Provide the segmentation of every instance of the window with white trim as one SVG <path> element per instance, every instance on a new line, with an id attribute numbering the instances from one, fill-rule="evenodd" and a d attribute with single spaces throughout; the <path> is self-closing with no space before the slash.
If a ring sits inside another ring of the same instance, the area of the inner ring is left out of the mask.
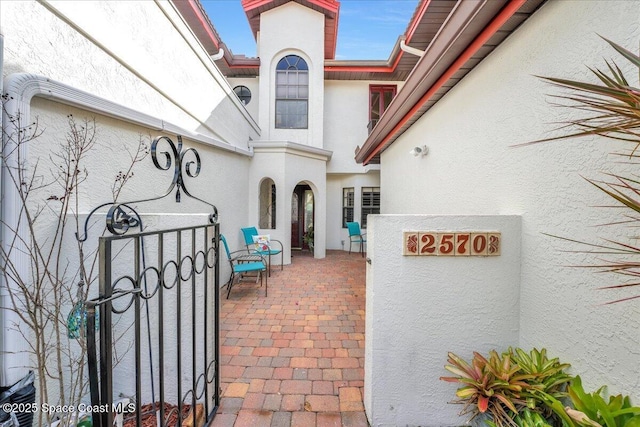
<path id="1" fill-rule="evenodd" d="M 354 203 L 355 195 L 354 188 L 353 187 L 349 188 L 343 188 L 342 221 L 342 227 L 346 229 L 346 222 L 354 222 Z"/>
<path id="2" fill-rule="evenodd" d="M 380 214 L 380 187 L 362 187 L 361 223 L 361 228 L 366 228 L 367 224 L 367 214 Z"/>
<path id="3" fill-rule="evenodd" d="M 307 63 L 300 57 L 296 55 L 287 55 L 279 61 L 276 67 L 276 84 L 275 127 L 287 129 L 304 129 L 308 128 L 308 109 L 309 87 L 309 76 Z"/>

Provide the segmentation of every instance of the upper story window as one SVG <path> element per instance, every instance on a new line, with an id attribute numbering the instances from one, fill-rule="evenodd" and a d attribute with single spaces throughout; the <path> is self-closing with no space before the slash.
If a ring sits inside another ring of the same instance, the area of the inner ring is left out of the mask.
<path id="1" fill-rule="evenodd" d="M 396 93 L 396 85 L 372 85 L 370 88 L 370 111 L 369 118 L 370 120 L 368 125 L 369 133 L 375 127 L 381 116 L 390 104 Z"/>
<path id="2" fill-rule="evenodd" d="M 289 129 L 304 129 L 308 128 L 308 100 L 309 88 L 308 84 L 309 80 L 307 63 L 300 57 L 296 55 L 287 55 L 278 62 L 276 69 L 276 112 L 275 127 Z"/>
<path id="3" fill-rule="evenodd" d="M 234 87 L 234 91 L 237 96 L 244 105 L 248 105 L 251 100 L 251 95 L 252 97 L 251 91 L 246 86 L 241 85 Z"/>

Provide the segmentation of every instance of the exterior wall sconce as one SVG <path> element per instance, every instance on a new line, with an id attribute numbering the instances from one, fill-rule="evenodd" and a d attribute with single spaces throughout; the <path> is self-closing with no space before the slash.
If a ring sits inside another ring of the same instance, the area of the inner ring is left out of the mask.
<path id="1" fill-rule="evenodd" d="M 421 158 L 427 155 L 429 150 L 427 146 L 423 145 L 424 146 L 417 146 L 412 149 L 409 153 L 415 157 L 421 157 Z"/>

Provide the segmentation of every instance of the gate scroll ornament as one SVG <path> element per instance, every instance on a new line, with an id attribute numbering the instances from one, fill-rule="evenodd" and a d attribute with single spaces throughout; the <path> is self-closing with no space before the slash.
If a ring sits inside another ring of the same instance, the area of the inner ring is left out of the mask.
<path id="1" fill-rule="evenodd" d="M 212 211 L 209 217 L 210 223 L 215 224 L 218 220 L 218 212 L 216 206 L 191 194 L 186 187 L 183 175 L 183 168 L 189 178 L 195 178 L 199 175 L 201 168 L 201 161 L 199 153 L 193 148 L 188 148 L 183 152 L 182 136 L 177 136 L 178 146 L 167 136 L 156 137 L 151 144 L 151 157 L 156 168 L 162 170 L 169 170 L 173 164 L 174 172 L 172 182 L 164 194 L 156 197 L 121 203 L 109 202 L 99 205 L 90 212 L 84 223 L 84 233 L 82 237 L 76 236 L 79 241 L 83 242 L 87 240 L 87 231 L 90 218 L 99 210 L 107 206 L 111 206 L 106 215 L 106 226 L 109 232 L 114 235 L 124 235 L 131 227 L 138 227 L 142 232 L 140 216 L 131 205 L 159 200 L 167 197 L 176 189 L 175 201 L 181 203 L 181 191 L 185 193 L 188 197 L 194 199 L 211 207 Z M 158 151 L 158 145 L 162 142 L 167 142 L 169 151 Z M 195 160 L 185 161 L 186 156 L 193 153 Z M 160 154 L 163 158 L 164 165 L 157 159 Z"/>
<path id="2" fill-rule="evenodd" d="M 85 242 L 88 238 L 89 222 L 95 213 L 107 207 L 106 228 L 111 235 L 99 238 L 100 263 L 99 284 L 99 297 L 85 302 L 85 319 L 74 319 L 85 323 L 83 330 L 86 335 L 91 406 L 112 408 L 114 400 L 113 377 L 113 316 L 122 314 L 131 308 L 135 317 L 133 349 L 135 353 L 135 425 L 142 426 L 142 336 L 142 303 L 146 311 L 147 345 L 149 349 L 150 388 L 152 399 L 152 412 L 159 415 L 159 425 L 165 426 L 177 421 L 179 426 L 184 419 L 203 415 L 208 423 L 212 421 L 219 404 L 219 228 L 217 207 L 193 195 L 185 186 L 185 178 L 196 178 L 201 170 L 201 157 L 193 147 L 183 150 L 182 137 L 178 135 L 176 144 L 167 136 L 156 137 L 151 144 L 151 155 L 154 166 L 163 171 L 173 170 L 173 178 L 167 190 L 160 196 L 125 202 L 107 202 L 96 207 L 88 215 L 84 223 L 82 236 L 76 235 L 78 242 Z M 211 207 L 207 225 L 149 232 L 144 230 L 141 217 L 133 206 L 163 199 L 175 191 L 175 202 L 180 202 L 182 194 Z M 116 253 L 111 246 L 118 242 L 133 250 L 132 256 L 120 263 L 119 268 L 129 268 L 135 273 L 112 277 L 112 268 Z M 168 351 L 165 355 L 163 320 L 165 313 L 176 315 L 177 340 L 174 345 L 167 344 Z M 158 264 L 146 266 L 144 238 L 157 239 Z M 160 335 L 159 343 L 152 344 L 149 301 L 154 298 L 160 322 L 154 332 Z M 177 388 L 178 403 L 175 409 L 165 409 L 165 387 L 171 380 Z M 114 420 L 113 410 L 100 413 L 92 413 L 93 426 L 111 427 Z M 165 356 L 176 356 L 178 382 L 165 378 Z M 190 366 L 192 381 L 183 389 L 182 378 Z M 183 336 L 180 323 L 188 312 L 192 311 L 184 327 L 192 332 Z M 170 259 L 165 251 L 171 244 L 175 244 L 176 259 Z M 123 309 L 116 308 L 112 303 L 124 297 L 128 302 Z M 183 345 L 191 350 L 191 357 L 183 357 L 180 349 Z M 160 370 L 154 373 L 154 350 L 158 355 Z M 188 416 L 182 413 L 187 404 L 193 409 Z M 176 302 L 162 294 L 175 292 Z M 159 399 L 156 399 L 155 380 L 159 381 Z M 175 279 L 169 280 L 167 271 L 176 271 Z M 147 275 L 156 284 L 147 288 Z M 121 289 L 119 283 L 129 283 L 126 289 Z M 190 304 L 181 303 L 181 299 L 185 301 L 190 300 Z M 209 283 L 213 272 L 213 284 Z M 196 361 L 198 351 L 202 353 Z"/>

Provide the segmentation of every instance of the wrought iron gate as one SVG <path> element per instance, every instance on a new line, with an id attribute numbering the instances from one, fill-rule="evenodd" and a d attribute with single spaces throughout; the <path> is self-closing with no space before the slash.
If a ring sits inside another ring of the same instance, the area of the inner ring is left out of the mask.
<path id="1" fill-rule="evenodd" d="M 164 195 L 126 203 L 104 203 L 90 212 L 85 222 L 84 235 L 77 237 L 80 242 L 86 241 L 89 219 L 100 209 L 110 206 L 106 216 L 106 228 L 112 235 L 99 237 L 99 296 L 86 302 L 86 339 L 91 406 L 86 408 L 92 415 L 93 427 L 113 427 L 115 418 L 127 425 L 141 426 L 145 417 L 155 417 L 151 425 L 181 426 L 183 420 L 193 419 L 193 426 L 211 423 L 220 403 L 219 346 L 219 226 L 215 206 L 192 195 L 185 186 L 183 170 L 187 177 L 195 178 L 200 172 L 200 156 L 193 147 L 182 152 L 182 141 L 179 135 L 177 147 L 169 137 L 163 136 L 154 139 L 151 148 L 151 157 L 157 169 L 174 171 L 170 187 Z M 178 203 L 181 193 L 213 208 L 208 224 L 143 233 L 141 216 L 131 206 L 161 199 L 174 193 Z M 160 152 L 157 146 L 164 143 L 168 150 Z M 137 228 L 140 232 L 133 234 L 127 232 Z M 185 161 L 187 154 L 193 157 L 192 161 Z"/>
<path id="2" fill-rule="evenodd" d="M 101 237 L 99 243 L 100 260 L 99 297 L 87 303 L 87 338 L 91 400 L 94 426 L 112 426 L 115 412 L 124 413 L 124 418 L 135 418 L 135 425 L 140 426 L 145 415 L 158 416 L 162 426 L 181 425 L 184 418 L 204 415 L 205 422 L 211 422 L 219 404 L 219 292 L 218 223 L 200 226 L 129 235 Z M 155 252 L 152 260 L 144 254 L 151 249 Z M 114 259 L 118 253 L 117 259 L 128 259 L 128 265 Z M 198 410 L 187 413 L 187 408 L 196 408 L 201 405 Z M 130 397 L 133 401 L 129 403 L 119 397 Z"/>

